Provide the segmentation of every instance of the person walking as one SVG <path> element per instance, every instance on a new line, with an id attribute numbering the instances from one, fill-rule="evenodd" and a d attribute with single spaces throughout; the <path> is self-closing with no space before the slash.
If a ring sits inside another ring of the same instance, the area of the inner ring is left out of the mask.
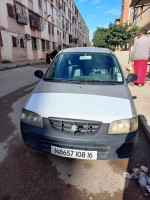
<path id="1" fill-rule="evenodd" d="M 51 59 L 53 60 L 56 55 L 58 54 L 57 47 L 55 47 L 53 52 L 52 50 L 52 53 L 50 55 Z"/>
<path id="2" fill-rule="evenodd" d="M 137 80 L 132 83 L 132 86 L 134 86 L 134 84 L 138 84 L 139 88 L 140 87 L 145 83 L 146 74 L 147 70 L 147 66 L 148 60 L 150 56 L 150 39 L 147 35 L 147 30 L 145 29 L 143 29 L 140 34 L 140 38 L 138 38 L 135 42 L 131 55 L 131 60 L 135 61 L 134 62 L 134 74 L 136 74 L 138 78 Z"/>

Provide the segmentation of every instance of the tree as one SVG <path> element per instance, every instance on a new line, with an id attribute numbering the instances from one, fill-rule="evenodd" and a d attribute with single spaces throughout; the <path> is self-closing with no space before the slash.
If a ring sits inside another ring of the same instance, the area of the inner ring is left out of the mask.
<path id="1" fill-rule="evenodd" d="M 103 47 L 113 49 L 113 50 L 117 48 L 119 46 L 124 46 L 129 43 L 133 33 L 134 36 L 135 34 L 135 32 L 139 29 L 136 27 L 132 29 L 132 25 L 130 24 L 120 24 L 118 25 L 110 23 L 108 28 L 107 29 L 101 28 L 100 27 L 94 32 L 94 36 L 93 41 L 95 46 L 99 47 Z"/>
<path id="2" fill-rule="evenodd" d="M 98 27 L 96 31 L 94 33 L 93 40 L 94 46 L 99 47 L 107 48 L 107 39 L 106 41 L 108 34 L 108 29 L 106 28 L 102 28 Z"/>
<path id="3" fill-rule="evenodd" d="M 92 42 L 90 40 L 89 42 L 89 47 L 93 46 L 92 45 Z"/>
<path id="4" fill-rule="evenodd" d="M 120 24 L 118 25 L 114 24 L 113 26 L 109 26 L 109 35 L 108 33 L 107 37 L 106 41 L 107 39 L 108 48 L 112 48 L 113 49 L 119 46 L 124 46 L 129 43 L 132 35 L 132 26 L 133 25 L 125 23 L 127 24 Z M 133 34 L 135 35 L 136 30 L 137 32 L 137 27 L 133 29 Z"/>

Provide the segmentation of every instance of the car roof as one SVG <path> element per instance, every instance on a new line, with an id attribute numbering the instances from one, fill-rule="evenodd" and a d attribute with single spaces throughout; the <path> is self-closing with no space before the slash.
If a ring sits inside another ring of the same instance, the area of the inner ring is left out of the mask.
<path id="1" fill-rule="evenodd" d="M 66 52 L 64 53 L 71 52 L 83 52 L 86 53 L 84 52 L 91 53 L 102 53 L 113 54 L 112 50 L 104 48 L 92 47 L 77 47 L 73 48 L 64 49 L 60 52 Z"/>

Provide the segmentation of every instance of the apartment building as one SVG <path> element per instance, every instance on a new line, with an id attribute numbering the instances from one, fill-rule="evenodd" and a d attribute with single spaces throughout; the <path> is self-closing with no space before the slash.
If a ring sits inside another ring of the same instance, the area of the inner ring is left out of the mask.
<path id="1" fill-rule="evenodd" d="M 134 11 L 133 10 L 132 17 L 134 26 L 137 26 L 141 28 L 145 28 L 150 31 L 150 0 L 132 0 L 131 2 L 131 6 Z"/>
<path id="2" fill-rule="evenodd" d="M 120 24 L 120 19 L 122 18 L 118 17 L 115 19 L 115 24 L 118 25 Z"/>
<path id="3" fill-rule="evenodd" d="M 132 21 L 131 18 L 131 7 L 130 9 L 131 0 L 122 0 L 122 2 L 121 15 L 120 22 L 121 24 L 130 23 Z"/>
<path id="4" fill-rule="evenodd" d="M 70 47 L 88 46 L 89 42 L 89 31 L 80 13 L 73 0 L 0 0 L 0 58 L 0 62 L 5 61 L 9 61 L 14 62 L 28 60 L 45 59 L 46 52 L 52 51 L 56 46 L 59 50 Z"/>

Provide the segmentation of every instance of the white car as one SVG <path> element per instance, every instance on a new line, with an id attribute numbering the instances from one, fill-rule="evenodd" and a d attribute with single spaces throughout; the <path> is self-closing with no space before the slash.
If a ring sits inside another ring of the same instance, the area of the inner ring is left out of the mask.
<path id="1" fill-rule="evenodd" d="M 99 159 L 111 159 L 128 158 L 132 153 L 136 145 L 138 134 L 138 118 L 131 95 L 128 88 L 127 83 L 131 82 L 137 79 L 136 74 L 131 74 L 125 79 L 117 59 L 113 52 L 109 49 L 89 47 L 81 47 L 79 48 L 71 48 L 63 50 L 56 56 L 45 74 L 45 76 L 41 70 L 35 71 L 35 76 L 41 78 L 41 80 L 32 93 L 28 101 L 22 110 L 21 123 L 21 132 L 25 144 L 39 151 L 46 152 L 56 155 L 65 157 L 83 159 L 90 159 L 94 160 Z"/>

